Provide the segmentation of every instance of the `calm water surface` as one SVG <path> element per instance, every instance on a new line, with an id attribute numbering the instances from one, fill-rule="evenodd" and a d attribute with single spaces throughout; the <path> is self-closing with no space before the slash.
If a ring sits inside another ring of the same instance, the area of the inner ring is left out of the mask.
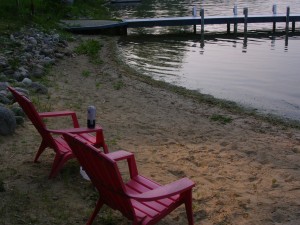
<path id="1" fill-rule="evenodd" d="M 257 24 L 249 26 L 249 30 L 260 30 L 256 33 L 250 32 L 246 38 L 242 35 L 222 35 L 226 30 L 226 25 L 205 26 L 206 35 L 201 39 L 201 35 L 191 35 L 192 27 L 155 28 L 131 29 L 127 37 L 122 37 L 119 42 L 119 49 L 125 61 L 131 66 L 144 74 L 176 85 L 181 86 L 220 98 L 235 101 L 246 106 L 257 108 L 260 112 L 278 115 L 293 119 L 300 120 L 300 39 L 299 32 L 287 36 L 283 33 L 274 35 L 270 32 L 273 24 Z M 123 18 L 161 17 L 176 16 L 190 16 L 193 6 L 205 8 L 205 15 L 232 15 L 232 9 L 235 2 L 238 7 L 238 13 L 242 14 L 243 7 L 249 7 L 249 14 L 271 14 L 272 6 L 276 2 L 278 14 L 286 13 L 286 6 L 291 6 L 291 13 L 300 13 L 300 0 L 280 1 L 257 0 L 247 1 L 238 0 L 234 1 L 229 0 L 195 1 L 178 1 L 172 0 L 166 1 L 142 0 L 142 4 L 113 6 L 112 11 L 117 16 Z M 284 28 L 284 24 L 278 24 L 277 28 Z M 300 25 L 296 23 L 296 29 L 300 31 Z M 243 26 L 239 25 L 239 31 L 243 30 Z"/>

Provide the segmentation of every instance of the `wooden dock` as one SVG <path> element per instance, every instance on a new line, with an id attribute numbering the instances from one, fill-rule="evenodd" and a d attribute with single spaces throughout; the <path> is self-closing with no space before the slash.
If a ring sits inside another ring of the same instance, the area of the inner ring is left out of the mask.
<path id="1" fill-rule="evenodd" d="M 238 32 L 236 30 L 237 24 L 244 24 L 244 32 L 247 32 L 247 25 L 254 23 L 273 23 L 273 31 L 275 32 L 276 27 L 276 23 L 285 23 L 287 33 L 289 30 L 289 23 L 292 23 L 292 31 L 295 32 L 295 26 L 296 22 L 300 22 L 300 14 L 290 14 L 290 9 L 288 6 L 286 14 L 280 14 L 274 13 L 270 15 L 248 15 L 248 9 L 244 8 L 243 15 L 223 16 L 204 16 L 204 9 L 201 9 L 200 16 L 175 17 L 159 18 L 128 19 L 121 21 L 105 21 L 107 22 L 89 20 L 81 22 L 75 21 L 63 21 L 69 25 L 65 28 L 73 32 L 85 32 L 89 31 L 94 32 L 103 30 L 114 29 L 117 33 L 122 34 L 127 34 L 127 28 L 153 27 L 174 26 L 187 26 L 191 25 L 194 26 L 194 33 L 196 33 L 196 26 L 199 25 L 201 26 L 201 34 L 204 34 L 204 25 L 223 24 L 227 24 L 227 32 L 230 33 L 230 25 L 234 23 L 235 27 L 234 32 Z M 80 25 L 76 25 L 77 22 Z"/>

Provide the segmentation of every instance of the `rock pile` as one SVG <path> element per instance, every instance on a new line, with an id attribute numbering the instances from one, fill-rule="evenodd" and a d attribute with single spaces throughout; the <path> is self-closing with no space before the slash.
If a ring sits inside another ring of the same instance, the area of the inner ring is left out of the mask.
<path id="1" fill-rule="evenodd" d="M 20 118 L 24 117 L 24 113 L 20 113 L 20 109 L 13 104 L 14 100 L 11 94 L 6 88 L 10 85 L 16 87 L 22 88 L 23 92 L 29 94 L 28 90 L 38 93 L 47 94 L 48 90 L 47 87 L 40 83 L 33 81 L 46 75 L 46 69 L 57 62 L 57 60 L 62 59 L 63 57 L 72 55 L 72 51 L 68 49 L 68 43 L 57 33 L 53 32 L 47 33 L 35 28 L 24 28 L 17 32 L 12 34 L 8 37 L 0 37 L 0 41 L 3 43 L 3 47 L 0 53 L 0 128 L 0 135 L 8 135 L 14 132 L 16 122 L 21 123 L 25 120 Z M 11 118 L 12 112 L 15 117 L 14 119 Z M 10 113 L 4 108 L 9 109 Z"/>

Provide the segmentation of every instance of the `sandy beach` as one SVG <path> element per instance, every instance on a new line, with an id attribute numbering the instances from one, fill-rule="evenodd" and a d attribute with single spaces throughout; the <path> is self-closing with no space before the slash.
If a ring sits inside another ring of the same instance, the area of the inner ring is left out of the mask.
<path id="1" fill-rule="evenodd" d="M 63 110 L 67 109 L 77 111 L 81 126 L 86 126 L 86 110 L 89 105 L 94 105 L 97 110 L 97 121 L 103 128 L 110 151 L 124 149 L 134 153 L 140 173 L 162 184 L 166 184 L 183 177 L 188 177 L 196 183 L 193 193 L 193 204 L 195 225 L 223 225 L 227 224 L 268 225 L 274 224 L 295 225 L 300 224 L 300 130 L 273 125 L 253 117 L 227 111 L 218 107 L 198 102 L 185 96 L 165 90 L 157 85 L 150 85 L 132 75 L 129 69 L 115 58 L 115 52 L 111 50 L 117 39 L 110 37 L 92 37 L 101 39 L 103 46 L 100 57 L 103 62 L 99 65 L 92 64 L 86 56 L 78 55 L 63 60 L 56 64 L 50 73 L 49 96 L 39 96 L 40 109 Z M 43 154 L 38 165 L 32 162 L 36 151 L 40 143 L 40 137 L 27 119 L 24 126 L 18 128 L 15 135 L 0 139 L 0 174 L 4 181 L 5 192 L 0 192 L 1 204 L 5 209 L 0 212 L 0 221 L 4 218 L 4 224 L 22 224 L 15 215 L 20 215 L 21 219 L 30 218 L 33 224 L 59 224 L 56 217 L 61 217 L 58 211 L 66 217 L 64 224 L 84 224 L 93 208 L 97 194 L 89 184 L 80 177 L 78 164 L 75 159 L 67 163 L 59 176 L 51 181 L 47 179 L 53 158 L 52 150 Z M 177 225 L 187 224 L 184 207 L 180 207 L 158 224 Z M 220 115 L 233 119 L 229 124 L 211 120 L 212 115 Z M 130 224 L 123 216 L 111 211 L 118 224 Z M 94 224 L 106 224 L 100 212 Z M 48 205 L 55 207 L 54 212 L 43 206 L 43 201 L 48 201 Z M 19 199 L 15 205 L 11 206 L 17 191 Z M 120 163 L 120 167 L 125 170 L 125 164 Z M 87 75 L 83 76 L 83 71 L 88 71 Z M 58 122 L 50 124 L 57 127 Z M 70 45 L 76 46 L 77 42 Z M 14 210 L 14 214 L 8 210 Z"/>

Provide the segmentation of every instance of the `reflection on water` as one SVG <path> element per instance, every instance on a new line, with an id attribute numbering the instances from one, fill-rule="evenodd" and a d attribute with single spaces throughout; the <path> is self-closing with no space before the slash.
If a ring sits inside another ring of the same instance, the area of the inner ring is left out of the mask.
<path id="1" fill-rule="evenodd" d="M 202 42 L 199 36 L 150 35 L 143 36 L 130 36 L 121 38 L 119 44 L 121 53 L 128 64 L 137 70 L 158 80 L 162 80 L 176 85 L 181 86 L 220 98 L 235 101 L 247 106 L 257 108 L 261 111 L 285 116 L 289 118 L 296 119 L 300 118 L 300 76 L 298 69 L 300 46 L 300 36 L 294 36 L 289 38 L 289 46 L 287 46 L 285 35 L 279 36 L 267 35 L 259 38 L 250 35 L 233 38 L 229 36 L 221 35 L 216 35 L 208 37 Z"/>
<path id="2" fill-rule="evenodd" d="M 277 114 L 300 121 L 300 91 L 299 87 L 300 81 L 299 67 L 300 49 L 300 38 L 299 33 L 290 34 L 290 37 L 283 32 L 275 34 L 271 33 L 273 24 L 248 24 L 249 33 L 240 35 L 223 35 L 227 25 L 214 25 L 205 27 L 205 35 L 192 35 L 192 26 L 185 27 L 151 28 L 132 29 L 127 37 L 122 37 L 119 42 L 119 49 L 124 59 L 128 64 L 144 74 L 176 85 L 181 86 L 220 98 L 236 101 L 244 105 L 256 108 L 263 112 Z M 283 1 L 257 0 L 188 0 L 184 1 L 168 0 L 164 1 L 152 0 L 143 0 L 141 4 L 126 6 L 114 6 L 113 11 L 116 16 L 123 18 L 161 17 L 170 16 L 190 16 L 193 6 L 203 7 L 207 16 L 218 15 L 232 15 L 232 9 L 235 2 L 238 7 L 238 15 L 242 14 L 242 8 L 249 7 L 249 14 L 272 14 L 272 4 L 276 3 L 278 14 L 285 13 L 288 4 L 291 8 L 291 13 L 300 12 L 300 0 Z M 285 23 L 280 23 L 276 27 L 284 31 Z M 243 25 L 239 25 L 238 31 L 243 31 Z M 250 30 L 259 30 L 256 34 Z"/>

